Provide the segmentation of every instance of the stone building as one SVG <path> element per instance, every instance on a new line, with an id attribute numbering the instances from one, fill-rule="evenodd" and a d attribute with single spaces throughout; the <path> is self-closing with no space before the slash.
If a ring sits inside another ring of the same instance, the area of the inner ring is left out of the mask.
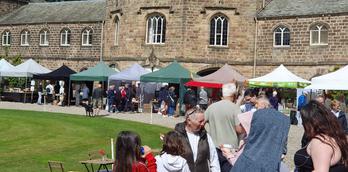
<path id="1" fill-rule="evenodd" d="M 310 1 L 292 0 L 144 0 L 91 0 L 87 1 L 47 3 L 30 3 L 0 17 L 0 54 L 19 55 L 25 58 L 33 58 L 53 70 L 64 63 L 76 70 L 94 65 L 101 58 L 108 63 L 115 66 L 119 69 L 123 69 L 134 63 L 139 63 L 146 67 L 155 68 L 165 66 L 175 59 L 193 71 L 199 74 L 206 74 L 212 72 L 225 63 L 231 64 L 247 77 L 260 76 L 283 64 L 296 74 L 308 79 L 314 76 L 325 73 L 337 66 L 345 64 L 348 56 L 348 0 L 316 0 Z M 44 42 L 47 38 L 48 45 Z"/>
<path id="2" fill-rule="evenodd" d="M 94 0 L 92 1 L 79 1 L 48 3 L 31 3 L 18 8 L 12 12 L 4 15 L 0 18 L 0 31 L 1 35 L 0 44 L 0 55 L 5 55 L 12 56 L 21 55 L 24 59 L 33 58 L 48 68 L 55 69 L 64 64 L 78 71 L 81 69 L 91 66 L 98 62 L 102 54 L 102 41 L 103 23 L 105 16 L 105 0 Z"/>
<path id="3" fill-rule="evenodd" d="M 201 73 L 208 73 L 215 70 L 224 63 L 228 63 L 237 67 L 240 71 L 249 75 L 252 68 L 254 54 L 255 24 L 255 12 L 262 7 L 262 0 L 246 0 L 242 1 L 236 0 L 146 0 L 139 1 L 118 0 L 107 0 L 107 6 L 106 29 L 104 59 L 109 60 L 116 60 L 119 66 L 127 66 L 131 63 L 138 62 L 142 63 L 147 67 L 149 59 L 155 59 L 154 65 L 162 66 L 167 64 L 175 59 L 182 63 L 191 70 Z"/>
<path id="4" fill-rule="evenodd" d="M 290 70 L 303 77 L 309 79 L 317 75 L 321 75 L 339 66 L 348 64 L 348 0 L 316 0 L 312 1 L 294 0 L 273 0 L 260 12 L 257 15 L 258 22 L 257 39 L 257 48 L 256 67 L 257 75 L 264 74 L 282 63 L 287 66 Z"/>

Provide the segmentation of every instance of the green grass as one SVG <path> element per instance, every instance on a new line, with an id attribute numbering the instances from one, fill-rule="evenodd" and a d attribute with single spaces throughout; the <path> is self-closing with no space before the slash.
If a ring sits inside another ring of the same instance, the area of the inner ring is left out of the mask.
<path id="1" fill-rule="evenodd" d="M 63 161 L 66 170 L 72 170 L 85 171 L 85 168 L 78 161 L 88 159 L 88 152 L 95 151 L 102 149 L 106 150 L 108 157 L 111 157 L 110 138 L 115 138 L 118 132 L 124 130 L 129 130 L 137 132 L 141 137 L 142 143 L 148 145 L 153 148 L 160 148 L 161 144 L 159 138 L 159 133 L 165 133 L 171 129 L 158 126 L 121 120 L 102 118 L 89 118 L 82 116 L 53 113 L 28 111 L 10 110 L 6 110 L 0 109 L 0 171 L 3 172 L 23 171 L 28 172 L 42 172 L 49 171 L 47 161 L 52 160 Z"/>

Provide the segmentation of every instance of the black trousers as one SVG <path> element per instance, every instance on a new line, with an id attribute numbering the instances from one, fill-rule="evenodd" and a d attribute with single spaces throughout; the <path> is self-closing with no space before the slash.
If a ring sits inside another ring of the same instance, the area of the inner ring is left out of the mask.
<path id="1" fill-rule="evenodd" d="M 232 166 L 229 162 L 223 155 L 221 150 L 217 148 L 216 150 L 217 150 L 218 157 L 220 166 L 221 172 L 230 172 L 231 168 L 232 170 Z"/>

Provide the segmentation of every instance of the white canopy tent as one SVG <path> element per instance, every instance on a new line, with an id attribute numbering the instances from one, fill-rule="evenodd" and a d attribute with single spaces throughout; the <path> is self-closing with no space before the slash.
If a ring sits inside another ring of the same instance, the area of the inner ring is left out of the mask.
<path id="1" fill-rule="evenodd" d="M 257 78 L 249 79 L 248 82 L 249 86 L 254 87 L 272 87 L 291 88 L 297 88 L 302 87 L 305 85 L 310 84 L 310 81 L 309 81 L 297 76 L 291 72 L 282 64 L 280 66 L 271 72 L 263 76 Z"/>
<path id="2" fill-rule="evenodd" d="M 348 65 L 334 72 L 329 73 L 324 75 L 312 78 L 311 81 L 312 84 L 305 88 L 306 89 L 318 89 L 337 90 L 348 90 L 348 76 L 347 78 L 348 70 Z"/>
<path id="3" fill-rule="evenodd" d="M 152 72 L 144 68 L 140 65 L 136 63 L 130 67 L 120 72 L 109 76 L 108 79 L 109 83 L 108 85 L 113 81 L 140 81 L 140 76 L 144 75 L 145 74 L 151 73 Z M 157 84 L 155 83 L 141 83 L 141 93 L 139 98 L 140 100 L 140 108 L 144 107 L 143 106 L 143 102 L 144 102 L 148 103 L 152 98 L 154 94 Z"/>
<path id="4" fill-rule="evenodd" d="M 7 71 L 1 72 L 1 76 L 14 77 L 32 77 L 34 73 L 35 74 L 39 74 L 48 73 L 52 71 L 42 66 L 32 59 L 28 59 L 28 60 L 21 64 Z"/>
<path id="5" fill-rule="evenodd" d="M 140 81 L 140 76 L 151 72 L 147 70 L 143 68 L 143 67 L 136 63 L 130 67 L 120 72 L 113 75 L 109 76 L 108 80 L 118 80 L 135 81 Z"/>
<path id="6" fill-rule="evenodd" d="M 1 77 L 1 73 L 4 72 L 11 71 L 15 70 L 15 67 L 4 59 L 1 59 L 0 62 L 0 75 Z"/>

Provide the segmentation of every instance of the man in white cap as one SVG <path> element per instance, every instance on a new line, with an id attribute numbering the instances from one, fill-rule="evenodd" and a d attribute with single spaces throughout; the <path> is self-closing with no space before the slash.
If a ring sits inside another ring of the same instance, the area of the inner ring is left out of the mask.
<path id="1" fill-rule="evenodd" d="M 221 169 L 221 171 L 224 171 L 224 161 L 227 160 L 223 158 L 222 153 L 218 147 L 222 145 L 228 145 L 234 148 L 238 148 L 238 134 L 243 133 L 243 130 L 240 125 L 237 115 L 241 113 L 241 111 L 238 105 L 234 103 L 235 98 L 236 100 L 237 92 L 236 86 L 233 82 L 228 84 L 224 84 L 222 88 L 222 93 L 223 99 L 209 106 L 205 112 L 206 126 L 208 132 L 212 138 L 213 141 L 217 148 Z"/>

